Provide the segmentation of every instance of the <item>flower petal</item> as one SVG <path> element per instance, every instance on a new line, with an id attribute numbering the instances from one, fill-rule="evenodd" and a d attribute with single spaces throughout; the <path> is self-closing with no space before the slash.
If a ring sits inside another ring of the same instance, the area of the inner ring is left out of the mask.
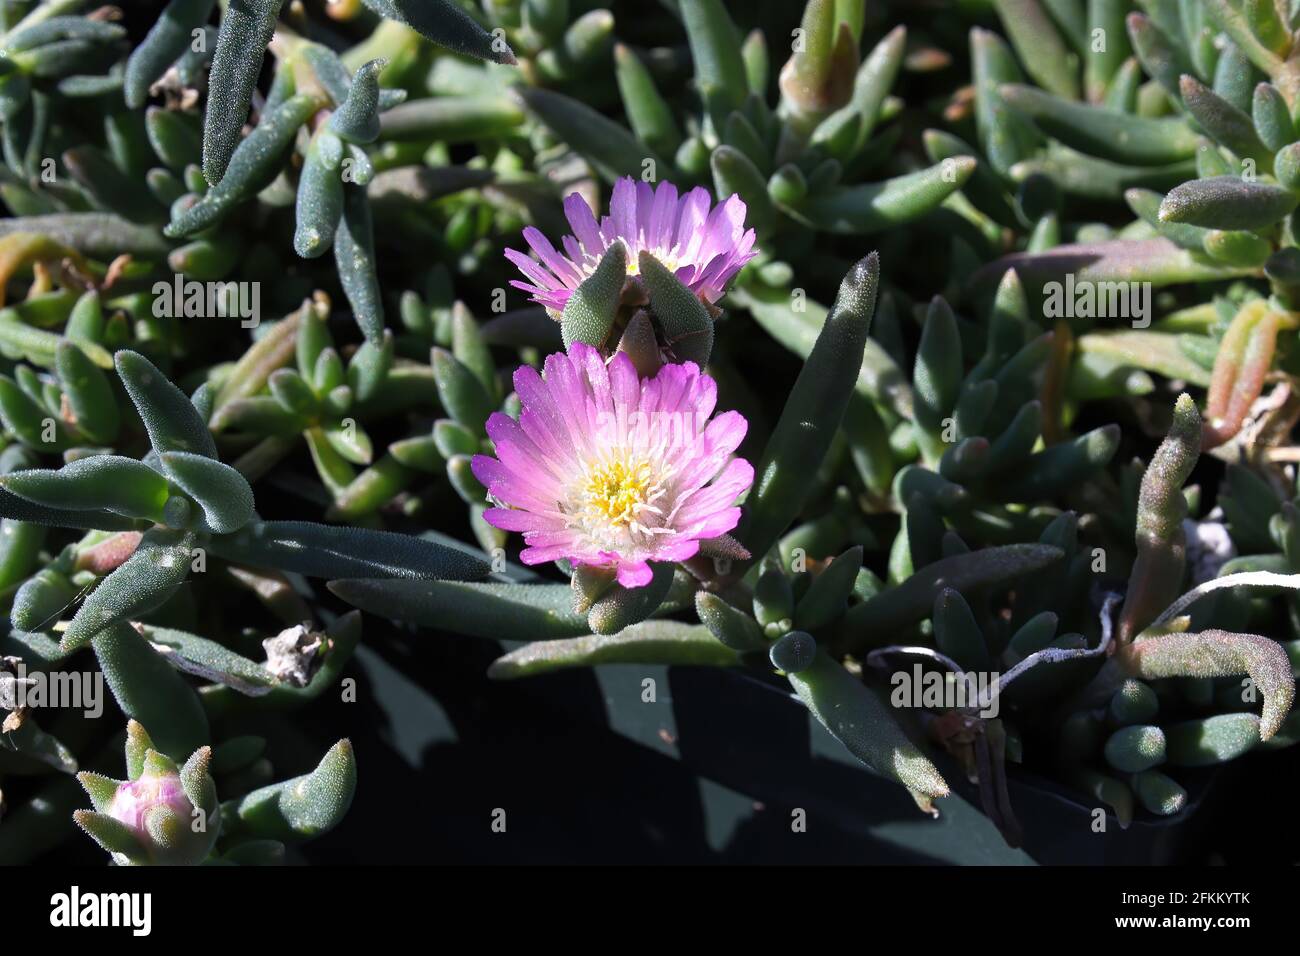
<path id="1" fill-rule="evenodd" d="M 620 562 L 616 575 L 618 583 L 626 588 L 633 588 L 642 587 L 649 584 L 653 577 L 653 572 L 646 561 L 637 562 Z"/>

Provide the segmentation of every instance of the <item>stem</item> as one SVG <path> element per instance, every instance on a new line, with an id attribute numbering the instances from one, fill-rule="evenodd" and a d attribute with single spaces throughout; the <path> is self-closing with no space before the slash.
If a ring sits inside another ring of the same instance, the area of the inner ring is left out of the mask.
<path id="1" fill-rule="evenodd" d="M 250 482 L 256 481 L 287 455 L 297 441 L 297 435 L 291 437 L 285 436 L 271 436 L 264 439 L 244 454 L 233 463 L 233 467 L 238 471 Z"/>
<path id="2" fill-rule="evenodd" d="M 1274 587 L 1300 591 L 1300 574 L 1282 574 L 1265 571 L 1237 573 L 1205 582 L 1189 591 L 1176 600 L 1163 612 L 1156 619 L 1150 627 L 1157 627 L 1163 625 L 1182 614 L 1184 610 L 1208 593 L 1226 588 L 1242 586 L 1265 587 Z"/>

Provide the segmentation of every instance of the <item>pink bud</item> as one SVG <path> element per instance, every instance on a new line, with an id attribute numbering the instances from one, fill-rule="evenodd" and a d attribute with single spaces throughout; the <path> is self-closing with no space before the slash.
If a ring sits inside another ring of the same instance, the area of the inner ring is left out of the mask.
<path id="1" fill-rule="evenodd" d="M 179 774 L 172 773 L 159 775 L 143 774 L 137 780 L 128 780 L 117 787 L 117 793 L 108 809 L 108 816 L 147 836 L 147 819 L 152 810 L 165 806 L 187 822 L 194 813 L 194 807 L 182 789 Z"/>

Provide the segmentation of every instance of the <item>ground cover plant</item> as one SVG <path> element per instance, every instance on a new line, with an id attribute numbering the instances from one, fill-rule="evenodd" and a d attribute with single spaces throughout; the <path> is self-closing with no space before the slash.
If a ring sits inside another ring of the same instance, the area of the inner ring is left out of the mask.
<path id="1" fill-rule="evenodd" d="M 347 823 L 367 762 L 346 738 L 285 765 L 278 734 L 356 700 L 351 658 L 370 627 L 399 628 L 409 641 L 507 641 L 486 673 L 505 683 L 591 666 L 722 668 L 769 685 L 933 817 L 963 788 L 1012 848 L 1029 842 L 1009 782 L 1045 781 L 1107 828 L 1190 815 L 1214 768 L 1300 741 L 1293 701 L 1300 656 L 1300 513 L 1296 331 L 1300 324 L 1300 4 L 1282 0 L 964 0 L 919 3 L 530 0 L 172 0 L 168 4 L 6 0 L 0 7 L 0 592 L 10 623 L 0 640 L 0 862 L 37 862 L 88 836 L 117 864 L 266 864 L 298 859 L 301 844 Z"/>

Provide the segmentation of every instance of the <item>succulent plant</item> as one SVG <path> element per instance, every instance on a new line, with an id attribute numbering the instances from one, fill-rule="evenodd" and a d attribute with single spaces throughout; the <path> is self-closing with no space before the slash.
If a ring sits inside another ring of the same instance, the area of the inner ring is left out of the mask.
<path id="1" fill-rule="evenodd" d="M 1020 825 L 1010 781 L 1047 778 L 1120 823 L 1189 812 L 1204 768 L 1300 739 L 1292 704 L 1300 641 L 1300 494 L 1297 478 L 1300 149 L 1297 5 L 1216 0 L 1000 0 L 945 5 L 943 16 L 843 0 L 771 5 L 679 0 L 601 7 L 576 0 L 342 0 L 320 10 L 268 1 L 171 0 L 155 21 L 73 0 L 40 0 L 0 8 L 0 520 L 0 588 L 11 622 L 1 644 L 0 861 L 36 860 L 81 827 L 119 863 L 275 864 L 344 820 L 357 769 L 346 739 L 305 776 L 277 782 L 267 746 L 282 713 L 328 706 L 361 639 L 361 620 L 514 643 L 487 670 L 500 681 L 604 664 L 721 667 L 768 685 L 931 815 L 964 788 L 1013 847 L 1043 839 Z M 102 677 L 114 699 L 105 720 L 19 702 L 42 678 L 81 666 Z M 126 781 L 114 763 L 125 722 Z"/>
<path id="2" fill-rule="evenodd" d="M 78 825 L 121 865 L 269 864 L 282 860 L 286 842 L 296 842 L 325 833 L 340 821 L 351 803 L 355 785 L 356 763 L 347 739 L 335 744 L 312 773 L 255 790 L 239 799 L 219 804 L 217 788 L 210 771 L 214 758 L 213 747 L 198 748 L 181 767 L 155 749 L 146 729 L 133 720 L 127 724 L 126 753 L 128 780 L 120 781 L 85 771 L 77 776 L 95 807 L 94 811 L 79 810 L 73 815 Z"/>
<path id="3" fill-rule="evenodd" d="M 199 748 L 180 766 L 154 749 L 146 731 L 136 722 L 128 723 L 128 780 L 120 781 L 86 772 L 77 777 L 95 805 L 95 811 L 79 811 L 73 815 L 79 825 L 118 861 L 135 864 L 194 865 L 205 859 L 212 850 L 221 824 L 214 781 L 207 771 L 212 755 L 211 747 Z"/>

